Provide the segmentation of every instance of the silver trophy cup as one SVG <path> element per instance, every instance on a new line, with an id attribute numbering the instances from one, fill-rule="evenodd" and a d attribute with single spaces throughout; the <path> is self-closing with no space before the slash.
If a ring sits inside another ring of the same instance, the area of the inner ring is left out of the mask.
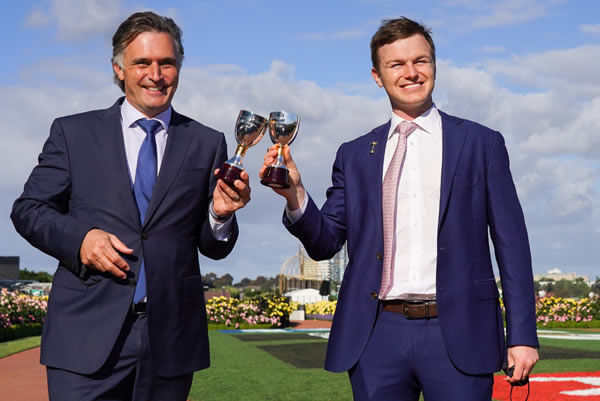
<path id="1" fill-rule="evenodd" d="M 263 117 L 247 110 L 241 110 L 236 121 L 235 132 L 235 137 L 238 144 L 234 156 L 225 162 L 224 162 L 217 175 L 217 177 L 232 186 L 236 179 L 240 179 L 240 175 L 243 170 L 242 159 L 248 148 L 253 146 L 258 143 L 266 131 L 267 125 L 267 120 Z"/>
<path id="2" fill-rule="evenodd" d="M 264 185 L 274 188 L 287 188 L 290 186 L 289 181 L 289 175 L 288 170 L 284 162 L 283 151 L 285 145 L 291 145 L 297 135 L 300 122 L 300 117 L 294 114 L 283 111 L 270 112 L 269 121 L 269 132 L 272 142 L 278 146 L 278 155 L 274 164 L 268 166 L 261 182 Z"/>

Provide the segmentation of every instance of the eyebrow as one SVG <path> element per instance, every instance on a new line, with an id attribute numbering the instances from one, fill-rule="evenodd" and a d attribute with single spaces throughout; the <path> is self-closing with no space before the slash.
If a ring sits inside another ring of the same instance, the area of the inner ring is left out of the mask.
<path id="1" fill-rule="evenodd" d="M 177 64 L 177 60 L 173 58 L 169 57 L 165 58 L 163 58 L 158 60 L 159 64 L 163 64 L 168 63 L 176 65 Z M 144 62 L 145 63 L 151 64 L 152 60 L 148 58 L 142 57 L 138 58 L 132 59 L 132 63 L 135 64 Z"/>

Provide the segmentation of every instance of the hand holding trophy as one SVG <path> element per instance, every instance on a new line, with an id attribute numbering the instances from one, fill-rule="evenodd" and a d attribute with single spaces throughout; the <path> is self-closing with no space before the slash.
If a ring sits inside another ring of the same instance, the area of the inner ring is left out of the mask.
<path id="1" fill-rule="evenodd" d="M 272 142 L 278 146 L 278 155 L 274 164 L 268 166 L 261 182 L 264 185 L 274 188 L 290 188 L 288 170 L 284 162 L 283 153 L 283 149 L 285 145 L 290 145 L 294 140 L 298 132 L 300 119 L 297 115 L 283 111 L 270 112 L 269 121 L 269 132 Z"/>
<path id="2" fill-rule="evenodd" d="M 265 118 L 247 110 L 241 110 L 236 121 L 235 132 L 235 137 L 238 144 L 235 154 L 232 158 L 224 162 L 216 177 L 233 186 L 234 181 L 240 178 L 240 175 L 243 170 L 242 159 L 247 149 L 253 146 L 260 141 L 267 127 L 267 121 Z"/>

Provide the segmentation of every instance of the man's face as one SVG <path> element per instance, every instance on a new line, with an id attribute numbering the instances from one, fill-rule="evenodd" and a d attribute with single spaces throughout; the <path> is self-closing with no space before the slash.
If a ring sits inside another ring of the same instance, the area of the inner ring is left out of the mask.
<path id="1" fill-rule="evenodd" d="M 383 46 L 378 49 L 379 63 L 378 69 L 372 68 L 372 74 L 377 84 L 385 89 L 391 102 L 394 112 L 404 118 L 411 120 L 425 112 L 433 103 L 431 95 L 434 88 L 435 74 L 435 67 L 428 42 L 422 35 L 417 34 Z"/>
<path id="2" fill-rule="evenodd" d="M 123 69 L 113 63 L 113 68 L 120 80 L 124 81 L 126 99 L 129 103 L 148 117 L 153 117 L 168 108 L 178 85 L 179 69 L 177 65 L 177 57 L 175 45 L 172 38 L 166 33 L 150 32 L 142 32 L 125 49 L 123 55 Z"/>

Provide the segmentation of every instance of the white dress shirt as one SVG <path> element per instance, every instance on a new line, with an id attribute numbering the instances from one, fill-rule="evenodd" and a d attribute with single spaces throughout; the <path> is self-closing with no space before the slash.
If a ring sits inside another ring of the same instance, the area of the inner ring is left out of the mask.
<path id="1" fill-rule="evenodd" d="M 125 99 L 121 107 L 121 118 L 125 150 L 131 181 L 134 184 L 136 173 L 139 150 L 146 136 L 145 132 L 137 123 L 138 120 L 148 118 L 134 107 Z M 168 134 L 168 127 L 170 122 L 172 111 L 172 107 L 169 108 L 151 119 L 161 122 L 161 128 L 156 132 L 155 136 L 157 148 L 157 174 L 159 174 L 167 142 Z M 209 214 L 209 219 L 213 233 L 216 239 L 222 241 L 227 241 L 231 233 L 231 218 L 223 222 L 218 222 Z M 208 207 L 212 207 L 212 202 Z"/>
<path id="2" fill-rule="evenodd" d="M 436 288 L 437 241 L 441 178 L 442 156 L 442 124 L 440 114 L 434 104 L 430 109 L 412 121 L 419 126 L 408 138 L 404 163 L 398 188 L 398 203 L 396 223 L 396 233 L 393 246 L 395 250 L 392 261 L 391 289 L 385 295 L 385 299 L 423 298 L 425 294 L 435 296 Z M 384 158 L 382 181 L 393 156 L 400 135 L 394 130 L 403 119 L 392 112 L 390 128 Z M 303 203 L 299 209 L 292 211 L 286 205 L 285 214 L 292 223 L 298 220 L 306 209 L 309 196 L 305 196 Z"/>
<path id="3" fill-rule="evenodd" d="M 396 231 L 393 249 L 391 288 L 384 299 L 412 298 L 411 294 L 435 294 L 436 288 L 437 242 L 442 160 L 442 127 L 440 115 L 435 105 L 413 121 L 419 126 L 407 139 L 407 145 L 404 163 L 398 187 L 398 203 L 396 221 Z M 384 177 L 391 160 L 400 135 L 394 129 L 403 119 L 393 113 L 384 158 L 383 173 Z"/>

